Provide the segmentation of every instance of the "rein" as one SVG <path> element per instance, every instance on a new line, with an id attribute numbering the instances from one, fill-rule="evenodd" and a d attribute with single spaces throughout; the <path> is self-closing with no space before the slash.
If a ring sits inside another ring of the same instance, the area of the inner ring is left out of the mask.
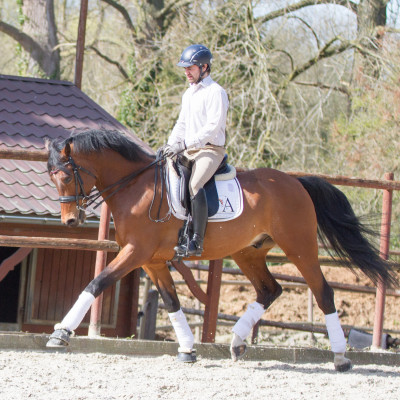
<path id="1" fill-rule="evenodd" d="M 97 179 L 97 177 L 90 171 L 76 164 L 72 157 L 70 156 L 64 166 L 71 165 L 75 179 L 75 195 L 65 196 L 60 196 L 59 199 L 60 203 L 76 202 L 77 209 L 83 211 L 89 206 L 96 202 L 103 194 L 113 189 L 111 193 L 106 196 L 92 208 L 94 209 L 98 208 L 102 203 L 114 195 L 129 184 L 131 180 L 150 168 L 155 165 L 155 173 L 154 192 L 149 211 L 149 218 L 155 222 L 165 222 L 170 218 L 171 212 L 170 207 L 166 216 L 160 219 L 160 213 L 163 197 L 165 178 L 163 165 L 165 158 L 162 151 L 158 151 L 154 161 L 142 168 L 126 176 L 102 190 L 89 195 L 86 194 L 83 185 L 83 181 L 80 172 L 81 171 Z M 161 179 L 161 199 L 157 214 L 157 219 L 153 219 L 151 216 L 151 211 L 154 204 L 158 179 L 158 172 Z M 51 175 L 56 174 L 60 169 L 55 169 L 50 172 Z M 78 204 L 81 199 L 82 201 L 82 205 Z"/>

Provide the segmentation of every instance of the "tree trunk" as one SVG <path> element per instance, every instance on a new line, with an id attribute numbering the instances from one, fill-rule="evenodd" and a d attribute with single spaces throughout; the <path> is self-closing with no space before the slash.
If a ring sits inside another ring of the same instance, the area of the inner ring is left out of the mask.
<path id="1" fill-rule="evenodd" d="M 357 13 L 358 31 L 359 40 L 360 40 L 364 47 L 372 53 L 376 53 L 380 50 L 381 44 L 384 34 L 384 30 L 376 28 L 386 26 L 386 18 L 387 6 L 390 0 L 361 0 L 358 5 Z M 368 56 L 365 54 L 363 55 L 357 55 L 355 65 L 357 71 L 377 78 L 379 75 L 379 63 L 373 54 Z"/>
<path id="2" fill-rule="evenodd" d="M 389 0 L 361 0 L 358 6 L 357 18 L 358 24 L 358 30 L 360 37 L 376 37 L 379 33 L 375 30 L 379 26 L 386 26 L 386 10 Z"/>
<path id="3" fill-rule="evenodd" d="M 58 45 L 57 34 L 54 12 L 54 0 L 24 0 L 23 5 L 23 12 L 25 19 L 23 26 L 23 32 L 32 38 L 38 45 L 29 52 L 30 58 L 28 68 L 28 72 L 37 75 L 37 66 L 38 64 L 48 78 L 59 79 L 60 75 L 60 55 L 59 50 L 55 47 Z"/>

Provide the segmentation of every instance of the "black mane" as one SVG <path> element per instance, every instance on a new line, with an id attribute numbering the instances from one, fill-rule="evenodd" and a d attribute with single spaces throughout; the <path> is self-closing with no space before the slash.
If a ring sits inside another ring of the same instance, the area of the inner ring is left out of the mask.
<path id="1" fill-rule="evenodd" d="M 112 150 L 118 153 L 127 160 L 134 161 L 139 161 L 145 158 L 152 157 L 152 155 L 146 152 L 140 145 L 136 143 L 127 136 L 118 131 L 112 130 L 99 129 L 99 130 L 94 129 L 72 134 L 69 138 L 61 140 L 57 139 L 54 140 L 49 143 L 49 155 L 47 167 L 49 172 L 53 169 L 64 169 L 60 157 L 60 153 L 67 143 L 74 143 L 74 153 L 87 154 L 94 152 L 100 152 L 104 149 Z"/>

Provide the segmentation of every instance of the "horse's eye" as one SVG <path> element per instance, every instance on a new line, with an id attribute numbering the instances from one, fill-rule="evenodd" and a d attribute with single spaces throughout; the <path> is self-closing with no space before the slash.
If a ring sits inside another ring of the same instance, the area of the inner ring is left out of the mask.
<path id="1" fill-rule="evenodd" d="M 62 178 L 62 180 L 63 184 L 67 184 L 71 183 L 72 179 L 72 176 L 68 175 L 66 175 L 66 176 Z"/>

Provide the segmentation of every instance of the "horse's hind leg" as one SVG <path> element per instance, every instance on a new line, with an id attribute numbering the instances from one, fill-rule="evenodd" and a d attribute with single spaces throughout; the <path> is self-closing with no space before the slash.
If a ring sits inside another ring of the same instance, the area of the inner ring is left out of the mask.
<path id="1" fill-rule="evenodd" d="M 334 354 L 334 361 L 335 369 L 341 372 L 351 369 L 352 365 L 350 360 L 344 357 L 346 349 L 346 341 L 335 306 L 334 299 L 334 294 L 333 290 L 326 281 L 321 269 L 318 259 L 318 253 L 317 249 L 308 252 L 301 251 L 296 254 L 283 248 L 287 256 L 297 267 L 305 279 L 309 287 L 313 293 L 319 307 L 325 315 L 325 320 L 332 351 Z M 310 245 L 304 248 L 310 249 Z"/>
<path id="2" fill-rule="evenodd" d="M 282 288 L 273 277 L 267 268 L 265 261 L 266 255 L 269 249 L 256 249 L 252 246 L 232 255 L 233 260 L 236 262 L 246 277 L 250 280 L 256 291 L 256 301 L 248 305 L 246 312 L 242 315 L 233 328 L 233 336 L 231 346 L 231 355 L 234 362 L 245 354 L 246 348 L 245 340 L 254 326 L 259 320 L 264 312 L 282 292 Z"/>
<path id="3" fill-rule="evenodd" d="M 147 273 L 152 281 L 156 286 L 162 298 L 167 309 L 170 320 L 173 326 L 179 343 L 178 356 L 178 361 L 189 362 L 196 362 L 196 353 L 193 347 L 194 341 L 194 337 L 181 308 L 172 277 L 165 262 L 164 263 L 154 264 L 149 264 L 142 267 Z"/>

